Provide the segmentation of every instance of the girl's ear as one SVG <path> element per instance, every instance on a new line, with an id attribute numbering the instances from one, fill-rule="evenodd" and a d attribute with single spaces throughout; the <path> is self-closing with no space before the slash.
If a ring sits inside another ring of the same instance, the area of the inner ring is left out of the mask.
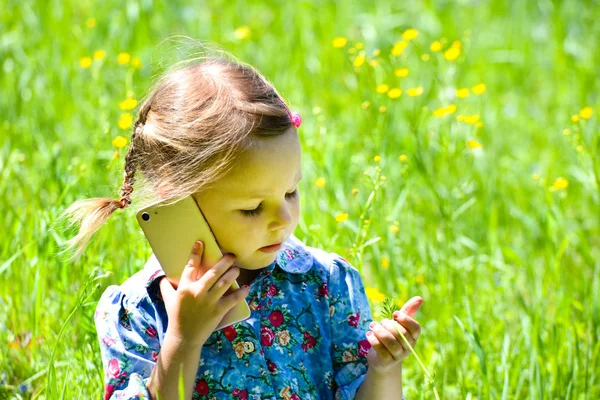
<path id="1" fill-rule="evenodd" d="M 168 190 L 167 185 L 166 183 L 160 183 L 158 189 L 158 194 L 162 200 L 166 198 L 168 194 Z"/>

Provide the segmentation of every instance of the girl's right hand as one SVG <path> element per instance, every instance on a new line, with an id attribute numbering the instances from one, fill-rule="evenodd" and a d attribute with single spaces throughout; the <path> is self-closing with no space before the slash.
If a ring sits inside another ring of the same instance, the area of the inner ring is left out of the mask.
<path id="1" fill-rule="evenodd" d="M 239 266 L 232 267 L 236 259 L 235 255 L 227 254 L 210 269 L 205 274 L 201 275 L 200 267 L 203 249 L 202 241 L 196 241 L 189 260 L 182 273 L 177 289 L 165 278 L 161 279 L 160 286 L 168 317 L 168 324 L 167 333 L 174 336 L 186 345 L 200 347 L 204 344 L 228 311 L 245 299 L 249 292 L 249 288 L 241 288 L 226 296 L 223 296 L 239 275 Z"/>

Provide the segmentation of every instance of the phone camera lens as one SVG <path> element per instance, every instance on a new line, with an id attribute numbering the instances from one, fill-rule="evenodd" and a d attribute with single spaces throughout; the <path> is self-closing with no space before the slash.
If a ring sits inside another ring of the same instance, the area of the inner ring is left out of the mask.
<path id="1" fill-rule="evenodd" d="M 150 215 L 146 212 L 145 211 L 142 215 L 142 219 L 145 221 L 148 221 L 150 219 Z"/>

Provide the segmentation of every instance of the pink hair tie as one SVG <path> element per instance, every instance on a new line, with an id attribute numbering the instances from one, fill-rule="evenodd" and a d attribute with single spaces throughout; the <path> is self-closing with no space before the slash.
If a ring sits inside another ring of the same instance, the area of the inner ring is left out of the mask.
<path id="1" fill-rule="evenodd" d="M 297 128 L 299 128 L 301 124 L 302 120 L 302 119 L 299 113 L 295 112 L 292 113 L 283 100 L 281 98 L 279 99 L 286 109 L 291 120 L 293 125 Z"/>

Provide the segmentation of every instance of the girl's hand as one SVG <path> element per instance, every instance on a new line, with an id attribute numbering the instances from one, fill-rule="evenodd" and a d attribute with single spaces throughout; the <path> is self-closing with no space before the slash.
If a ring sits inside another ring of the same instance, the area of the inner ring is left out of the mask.
<path id="1" fill-rule="evenodd" d="M 229 310 L 245 299 L 249 292 L 249 288 L 241 288 L 226 296 L 224 295 L 239 275 L 239 267 L 233 267 L 236 257 L 232 254 L 227 254 L 205 273 L 201 275 L 200 267 L 203 247 L 202 241 L 197 241 L 198 247 L 193 248 L 188 263 L 184 268 L 176 290 L 166 278 L 161 279 L 160 287 L 168 317 L 168 324 L 167 333 L 175 337 L 180 342 L 193 347 L 202 347 L 206 341 Z"/>
<path id="2" fill-rule="evenodd" d="M 372 346 L 367 355 L 369 367 L 379 372 L 387 372 L 398 366 L 404 358 L 410 355 L 411 351 L 396 330 L 395 325 L 400 324 L 399 329 L 414 349 L 415 344 L 421 330 L 420 324 L 412 318 L 420 307 L 423 301 L 421 297 L 417 296 L 412 298 L 398 311 L 394 312 L 394 321 L 385 318 L 380 324 L 374 321 L 370 326 L 371 330 L 367 334 L 367 339 Z"/>

